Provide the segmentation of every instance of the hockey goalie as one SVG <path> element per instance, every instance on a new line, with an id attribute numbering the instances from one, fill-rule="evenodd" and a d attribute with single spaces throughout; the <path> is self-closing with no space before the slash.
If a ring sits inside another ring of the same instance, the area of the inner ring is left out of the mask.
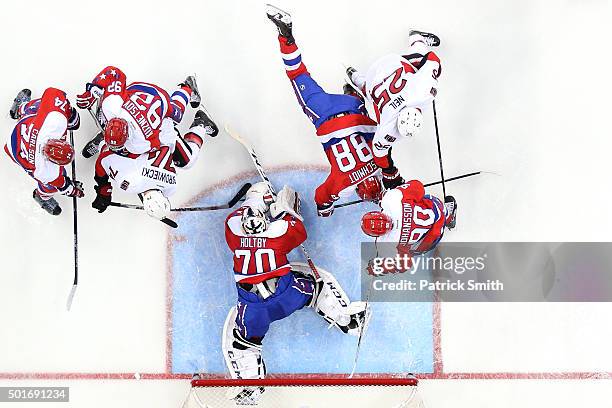
<path id="1" fill-rule="evenodd" d="M 286 185 L 274 200 L 265 182 L 260 182 L 251 187 L 242 206 L 226 218 L 226 241 L 233 254 L 235 276 L 238 298 L 236 306 L 231 308 L 226 320 L 223 331 L 222 348 L 226 364 L 232 378 L 239 379 L 262 379 L 267 374 L 262 355 L 263 340 L 272 322 L 280 320 L 303 308 L 310 308 L 343 333 L 357 336 L 366 328 L 370 313 L 369 306 L 364 302 L 351 302 L 335 278 L 328 272 L 319 269 L 320 280 L 315 279 L 307 266 L 289 263 L 287 255 L 306 240 L 307 234 L 300 211 L 298 194 Z M 235 399 L 251 398 L 256 401 L 263 388 L 247 388 L 239 390 Z"/>

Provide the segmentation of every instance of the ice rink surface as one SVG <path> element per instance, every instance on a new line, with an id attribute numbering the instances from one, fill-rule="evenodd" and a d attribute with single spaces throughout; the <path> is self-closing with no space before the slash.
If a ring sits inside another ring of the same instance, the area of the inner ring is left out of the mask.
<path id="1" fill-rule="evenodd" d="M 330 92 L 341 92 L 344 63 L 363 69 L 382 54 L 402 51 L 410 27 L 437 32 L 444 42 L 439 50 L 443 67 L 437 103 L 445 172 L 448 177 L 475 170 L 497 173 L 447 184 L 460 205 L 458 227 L 444 239 L 458 241 L 609 241 L 612 221 L 606 206 L 612 199 L 609 179 L 611 66 L 612 58 L 606 39 L 611 38 L 612 3 L 603 0 L 415 2 L 414 1 L 280 1 L 277 5 L 293 13 L 295 37 L 311 74 Z M 77 172 L 86 185 L 86 197 L 79 202 L 80 282 L 71 313 L 64 310 L 72 279 L 72 224 L 69 199 L 59 198 L 65 212 L 55 219 L 37 208 L 31 197 L 32 181 L 3 154 L 0 163 L 4 192 L 0 205 L 0 246 L 4 260 L 0 281 L 0 319 L 5 323 L 0 342 L 0 385 L 54 385 L 71 387 L 71 403 L 57 406 L 90 407 L 179 407 L 188 390 L 188 382 L 173 374 L 204 358 L 195 338 L 177 342 L 168 331 L 173 299 L 168 297 L 171 236 L 165 226 L 136 211 L 112 208 L 100 216 L 90 205 L 93 198 L 93 161 L 77 157 Z M 148 81 L 169 89 L 189 74 L 197 74 L 204 101 L 216 122 L 229 124 L 253 142 L 266 168 L 292 166 L 310 169 L 328 165 L 309 122 L 300 111 L 282 68 L 274 28 L 266 19 L 261 1 L 107 1 L 102 5 L 81 1 L 4 2 L 0 16 L 4 78 L 0 96 L 7 111 L 16 92 L 27 86 L 38 96 L 48 85 L 65 89 L 72 100 L 102 67 L 112 64 L 122 68 L 130 79 Z M 543 407 L 605 406 L 612 397 L 610 304 L 442 304 L 433 320 L 441 332 L 434 347 L 434 372 L 421 381 L 422 395 L 431 407 Z M 207 142 L 196 166 L 179 176 L 179 190 L 171 202 L 176 206 L 197 201 L 211 187 L 254 169 L 244 149 L 224 134 Z M 429 182 L 439 179 L 435 138 L 430 117 L 423 133 L 393 150 L 402 174 Z M 337 212 L 333 228 L 312 231 L 308 245 L 334 241 L 339 251 L 343 244 L 337 236 L 338 228 L 353 230 L 359 214 Z M 220 227 L 192 222 L 180 227 L 175 233 L 219 237 Z M 83 114 L 81 129 L 75 134 L 77 151 L 95 134 L 94 124 Z M 1 132 L 7 137 L 15 124 L 6 115 Z M 215 242 L 219 255 L 219 262 L 228 262 L 223 242 Z M 320 360 L 333 360 L 336 350 L 322 349 Z M 299 323 L 318 325 L 310 330 L 325 330 L 319 323 L 300 316 Z M 425 345 L 432 340 L 412 330 L 411 335 Z M 234 298 L 201 300 L 229 305 Z M 135 198 L 115 194 L 116 201 L 135 202 Z M 200 324 L 201 316 L 193 309 L 192 324 Z M 179 362 L 178 344 L 189 354 Z M 212 199 L 232 192 L 219 191 L 208 195 Z M 180 313 L 189 323 L 189 304 Z M 183 121 L 188 126 L 192 112 Z"/>
<path id="2" fill-rule="evenodd" d="M 187 213 L 176 219 L 181 226 L 172 236 L 171 265 L 173 302 L 172 315 L 172 372 L 177 374 L 200 372 L 222 374 L 226 371 L 219 343 L 223 324 L 230 308 L 235 306 L 237 297 L 233 276 L 233 260 L 225 242 L 223 225 L 228 211 L 216 211 L 204 213 Z M 396 374 L 407 373 L 433 373 L 433 308 L 431 303 L 373 303 L 372 318 L 363 340 L 356 372 Z M 318 267 L 332 272 L 351 300 L 358 300 L 360 296 L 361 266 L 360 242 L 354 239 L 361 234 L 358 212 L 369 211 L 373 204 L 361 204 L 359 210 L 338 209 L 336 216 L 325 219 L 317 218 L 313 190 L 327 177 L 327 172 L 314 169 L 292 169 L 268 173 L 271 180 L 277 186 L 290 185 L 304 194 L 304 214 L 309 236 L 308 250 L 316 260 Z M 328 330 L 328 324 L 311 309 L 306 308 L 274 324 L 264 340 L 263 351 L 268 373 L 328 373 L 339 374 L 351 372 L 354 362 L 357 339 L 343 334 L 335 329 Z M 195 202 L 198 206 L 224 202 L 247 181 L 258 182 L 256 178 L 242 179 L 224 186 L 225 192 L 213 191 Z M 299 250 L 294 250 L 291 260 L 305 262 Z M 333 350 L 334 358 L 322 358 L 321 349 Z M 325 239 L 333 231 L 334 240 Z M 201 227 L 205 225 L 217 227 L 213 229 Z"/>

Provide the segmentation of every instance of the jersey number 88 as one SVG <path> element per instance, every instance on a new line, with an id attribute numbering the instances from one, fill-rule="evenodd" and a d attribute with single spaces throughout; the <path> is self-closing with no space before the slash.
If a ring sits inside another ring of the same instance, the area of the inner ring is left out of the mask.
<path id="1" fill-rule="evenodd" d="M 366 163 L 373 159 L 373 156 L 370 148 L 363 136 L 359 134 L 352 134 L 349 138 L 345 138 L 336 143 L 331 146 L 332 151 L 339 169 L 343 172 L 348 172 L 354 169 L 357 164 L 356 155 L 361 163 Z"/>

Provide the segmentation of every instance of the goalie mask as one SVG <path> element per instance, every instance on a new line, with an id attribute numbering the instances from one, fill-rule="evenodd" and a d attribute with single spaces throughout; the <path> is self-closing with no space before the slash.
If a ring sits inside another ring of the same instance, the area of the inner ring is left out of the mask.
<path id="1" fill-rule="evenodd" d="M 268 227 L 268 220 L 265 214 L 259 209 L 250 207 L 246 207 L 242 215 L 241 220 L 242 228 L 246 234 L 251 235 L 262 233 L 266 231 Z"/>
<path id="2" fill-rule="evenodd" d="M 401 110 L 398 115 L 397 120 L 397 127 L 400 134 L 405 137 L 408 136 L 413 136 L 417 134 L 421 131 L 423 120 L 423 116 L 420 109 L 412 107 L 408 107 Z"/>

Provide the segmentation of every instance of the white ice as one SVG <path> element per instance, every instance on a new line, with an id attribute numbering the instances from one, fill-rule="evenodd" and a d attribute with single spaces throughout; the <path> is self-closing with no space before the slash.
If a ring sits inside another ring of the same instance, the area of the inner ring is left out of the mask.
<path id="1" fill-rule="evenodd" d="M 611 54 L 608 44 L 612 3 L 604 1 L 440 1 L 434 2 L 364 1 L 284 1 L 277 3 L 294 14 L 295 33 L 309 69 L 327 90 L 341 92 L 343 63 L 365 69 L 372 60 L 388 52 L 401 51 L 410 28 L 435 31 L 442 39 L 443 72 L 437 102 L 446 176 L 477 170 L 496 172 L 447 185 L 460 204 L 458 228 L 445 239 L 460 241 L 608 241 L 612 223 L 607 207 L 612 198 L 609 185 Z M 5 324 L 0 340 L 0 385 L 70 385 L 73 407 L 179 407 L 189 387 L 185 380 L 13 380 L 14 373 L 166 373 L 166 226 L 130 210 L 112 209 L 99 216 L 89 205 L 94 196 L 92 184 L 93 161 L 78 160 L 77 171 L 86 183 L 86 199 L 79 201 L 80 237 L 80 282 L 71 313 L 63 309 L 72 281 L 72 226 L 69 200 L 60 199 L 65 213 L 54 219 L 37 208 L 31 197 L 32 181 L 2 153 L 0 167 L 5 190 L 0 206 L 2 271 L 0 275 L 0 320 Z M 284 74 L 272 25 L 266 20 L 261 2 L 188 0 L 180 2 L 108 0 L 102 3 L 34 0 L 27 2 L 4 2 L 0 16 L 4 78 L 0 96 L 7 111 L 16 92 L 26 86 L 39 95 L 48 85 L 65 89 L 72 100 L 97 71 L 110 63 L 122 67 L 129 77 L 169 87 L 196 72 L 207 108 L 219 123 L 229 123 L 254 142 L 265 165 L 327 164 L 310 125 L 299 110 Z M 610 304 L 443 304 L 442 309 L 442 350 L 445 372 L 612 372 Z M 603 406 L 612 396 L 611 380 L 424 380 L 421 391 L 431 407 L 542 407 Z M 183 177 L 173 204 L 186 203 L 206 187 L 251 168 L 249 158 L 235 142 L 223 135 L 207 144 L 190 177 Z M 431 182 L 439 178 L 433 126 L 393 151 L 402 173 Z M 96 129 L 84 114 L 82 128 L 76 135 L 79 151 Z M 1 131 L 7 138 L 14 123 L 6 117 Z"/>

